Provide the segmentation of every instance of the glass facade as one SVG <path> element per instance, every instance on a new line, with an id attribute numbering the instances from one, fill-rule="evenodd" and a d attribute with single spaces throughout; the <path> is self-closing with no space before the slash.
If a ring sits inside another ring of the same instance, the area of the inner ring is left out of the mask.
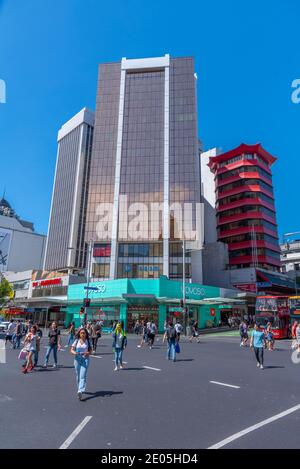
<path id="1" fill-rule="evenodd" d="M 176 237 L 174 215 L 171 211 L 169 246 L 167 250 L 164 246 L 164 228 L 166 221 L 163 215 L 163 206 L 167 196 L 169 207 L 174 203 L 200 203 L 200 174 L 198 152 L 196 94 L 193 57 L 165 59 L 164 65 L 158 60 L 155 66 L 141 66 L 136 63 L 134 67 L 126 67 L 127 61 L 100 65 L 95 128 L 90 178 L 86 232 L 86 243 L 91 239 L 98 243 L 111 240 L 98 238 L 97 229 L 99 214 L 96 209 L 100 203 L 111 203 L 112 207 L 107 214 L 107 225 L 109 233 L 113 237 L 115 218 L 114 213 L 118 203 L 117 247 L 111 241 L 111 258 L 102 259 L 96 256 L 93 257 L 92 275 L 98 278 L 157 278 L 165 272 L 166 257 L 170 278 L 182 278 L 182 248 L 179 255 L 174 256 L 170 250 L 170 242 L 177 242 L 181 238 Z M 186 277 L 191 277 L 191 257 L 187 255 L 186 264 Z M 139 234 L 132 238 L 130 229 L 133 223 Z M 145 204 L 136 211 L 127 209 L 135 204 Z M 192 229 L 196 230 L 196 212 L 194 207 Z M 112 258 L 115 252 L 115 273 L 112 277 Z M 159 229 L 153 234 L 153 225 Z M 125 206 L 119 201 L 127 199 Z M 153 210 L 153 204 L 157 204 L 157 210 Z M 168 169 L 166 169 L 166 157 L 168 161 Z M 128 221 L 120 224 L 120 219 Z"/>

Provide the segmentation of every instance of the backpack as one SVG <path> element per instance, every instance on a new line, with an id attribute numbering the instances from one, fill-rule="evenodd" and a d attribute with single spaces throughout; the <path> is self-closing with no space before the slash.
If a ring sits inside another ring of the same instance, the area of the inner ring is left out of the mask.
<path id="1" fill-rule="evenodd" d="M 168 331 L 168 338 L 171 339 L 175 339 L 177 337 L 177 333 L 175 327 L 173 326 L 174 327 L 170 327 Z"/>

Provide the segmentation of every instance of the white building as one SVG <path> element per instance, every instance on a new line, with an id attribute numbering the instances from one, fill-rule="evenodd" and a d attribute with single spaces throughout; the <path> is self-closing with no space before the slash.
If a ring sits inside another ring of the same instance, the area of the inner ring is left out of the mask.
<path id="1" fill-rule="evenodd" d="M 17 272 L 33 269 L 41 269 L 43 265 L 46 238 L 44 235 L 36 233 L 32 223 L 20 219 L 15 213 L 8 202 L 3 197 L 0 201 L 0 272 L 10 271 Z"/>
<path id="2" fill-rule="evenodd" d="M 281 251 L 281 262 L 282 266 L 281 269 L 283 273 L 286 273 L 291 276 L 296 276 L 300 277 L 300 239 L 292 241 L 287 241 L 280 245 Z"/>
<path id="3" fill-rule="evenodd" d="M 49 224 L 44 267 L 45 270 L 53 270 L 69 268 L 85 268 L 86 249 L 84 239 L 87 200 L 94 121 L 94 113 L 84 108 L 62 126 L 58 133 L 58 147 L 57 158 Z"/>

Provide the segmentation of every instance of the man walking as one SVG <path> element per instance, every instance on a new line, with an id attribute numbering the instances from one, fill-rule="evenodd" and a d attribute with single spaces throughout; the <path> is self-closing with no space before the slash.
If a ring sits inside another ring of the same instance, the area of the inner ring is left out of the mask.
<path id="1" fill-rule="evenodd" d="M 57 351 L 60 350 L 61 346 L 60 337 L 60 331 L 57 326 L 57 322 L 53 322 L 49 331 L 48 336 L 49 341 L 45 358 L 44 366 L 45 368 L 47 367 L 51 351 L 53 351 L 54 363 L 53 367 L 56 368 L 57 366 Z"/>
<path id="2" fill-rule="evenodd" d="M 264 357 L 264 342 L 265 336 L 264 332 L 261 331 L 258 324 L 255 324 L 254 327 L 251 338 L 250 345 L 251 348 L 254 347 L 255 356 L 257 361 L 257 366 L 261 369 L 263 369 Z"/>
<path id="3" fill-rule="evenodd" d="M 166 329 L 166 335 L 168 347 L 167 352 L 167 359 L 170 360 L 176 361 L 176 344 L 178 341 L 178 335 L 172 321 L 170 321 L 168 326 Z"/>

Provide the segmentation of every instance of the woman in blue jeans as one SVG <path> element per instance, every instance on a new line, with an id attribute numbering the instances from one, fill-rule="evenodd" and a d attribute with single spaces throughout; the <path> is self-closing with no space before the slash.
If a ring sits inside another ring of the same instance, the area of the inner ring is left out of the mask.
<path id="1" fill-rule="evenodd" d="M 86 329 L 83 328 L 79 330 L 76 339 L 72 345 L 71 352 L 74 356 L 74 364 L 76 375 L 78 390 L 77 395 L 79 400 L 82 400 L 82 394 L 85 392 L 86 388 L 87 373 L 89 365 L 90 358 L 89 358 L 91 351 L 91 347 L 90 343 Z"/>
<path id="2" fill-rule="evenodd" d="M 113 337 L 113 348 L 115 352 L 115 367 L 114 371 L 118 371 L 119 368 L 123 369 L 123 364 L 122 359 L 123 351 L 125 348 L 127 344 L 127 338 L 125 333 L 122 327 L 122 323 L 118 322 L 114 331 L 112 335 Z"/>

